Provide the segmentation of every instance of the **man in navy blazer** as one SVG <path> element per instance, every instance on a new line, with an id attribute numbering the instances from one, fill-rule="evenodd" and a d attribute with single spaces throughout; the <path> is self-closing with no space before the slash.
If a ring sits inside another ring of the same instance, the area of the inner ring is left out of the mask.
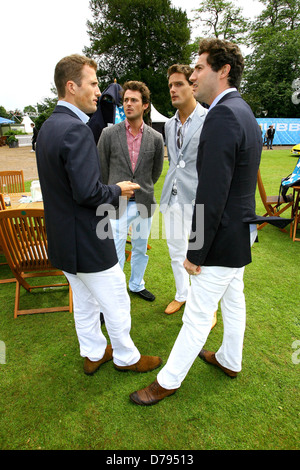
<path id="1" fill-rule="evenodd" d="M 215 39 L 200 42 L 199 58 L 191 78 L 194 89 L 194 94 L 198 101 L 208 103 L 210 107 L 201 133 L 197 161 L 198 183 L 189 247 L 184 265 L 191 278 L 191 288 L 183 316 L 183 324 L 166 364 L 157 376 L 157 380 L 145 389 L 133 393 L 130 397 L 133 402 L 142 405 L 151 405 L 174 393 L 178 389 L 198 355 L 206 362 L 220 368 L 228 377 L 235 378 L 241 369 L 246 313 L 243 289 L 244 266 L 251 262 L 251 245 L 256 237 L 255 214 L 255 192 L 262 147 L 261 133 L 253 113 L 237 91 L 243 71 L 244 61 L 239 49 L 235 44 Z M 211 322 L 219 301 L 221 302 L 224 329 L 222 345 L 216 353 L 204 350 L 203 347 L 211 328 Z M 204 215 L 197 220 L 197 206 L 204 206 Z"/>
<path id="2" fill-rule="evenodd" d="M 91 59 L 75 54 L 64 58 L 56 65 L 54 77 L 59 99 L 58 104 L 53 113 L 40 130 L 37 142 L 37 164 L 43 197 L 48 244 L 49 258 L 53 265 L 64 272 L 72 288 L 75 325 L 80 347 L 80 353 L 84 358 L 84 373 L 93 374 L 103 363 L 112 359 L 117 370 L 133 370 L 139 372 L 151 370 L 161 364 L 161 358 L 149 356 L 141 356 L 130 336 L 130 302 L 126 287 L 125 277 L 119 265 L 111 232 L 106 236 L 99 237 L 98 225 L 104 218 L 103 205 L 119 206 L 119 196 L 130 197 L 139 185 L 126 181 L 107 186 L 102 183 L 97 149 L 91 129 L 87 126 L 88 114 L 95 113 L 100 92 L 96 75 L 97 63 Z M 111 345 L 107 345 L 107 341 L 100 328 L 100 309 L 103 314 Z M 96 216 L 98 206 L 103 216 Z"/>

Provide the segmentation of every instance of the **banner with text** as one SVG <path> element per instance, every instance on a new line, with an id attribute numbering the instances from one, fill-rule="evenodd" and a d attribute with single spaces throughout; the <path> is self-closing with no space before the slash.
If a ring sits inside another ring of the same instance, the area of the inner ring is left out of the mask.
<path id="1" fill-rule="evenodd" d="M 258 124 L 262 126 L 262 134 L 264 139 L 266 130 L 268 129 L 270 125 L 273 125 L 275 129 L 275 134 L 273 142 L 273 145 L 291 145 L 300 144 L 300 118 L 257 118 Z"/>

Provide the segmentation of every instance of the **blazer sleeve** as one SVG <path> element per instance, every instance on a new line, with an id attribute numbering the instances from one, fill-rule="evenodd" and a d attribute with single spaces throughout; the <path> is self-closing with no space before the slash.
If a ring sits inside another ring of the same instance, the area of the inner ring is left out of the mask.
<path id="1" fill-rule="evenodd" d="M 211 110 L 208 114 L 202 130 L 198 152 L 197 166 L 198 176 L 198 183 L 192 223 L 192 229 L 187 256 L 188 260 L 198 266 L 203 264 L 211 247 L 219 227 L 221 223 L 227 224 L 224 218 L 224 211 L 228 197 L 235 168 L 237 152 L 241 138 L 241 132 L 239 124 L 231 110 L 220 104 Z M 203 204 L 204 212 L 203 216 L 199 218 L 199 213 L 196 208 Z"/>
<path id="2" fill-rule="evenodd" d="M 90 207 L 96 207 L 101 204 L 111 204 L 117 207 L 119 197 L 121 194 L 121 188 L 116 185 L 112 185 L 108 186 L 102 183 L 98 155 L 92 132 L 89 127 L 79 122 L 69 127 L 63 138 L 62 147 L 62 155 L 72 190 L 73 198 L 78 204 Z"/>
<path id="3" fill-rule="evenodd" d="M 107 129 L 109 128 L 105 128 L 102 132 L 99 140 L 97 145 L 100 162 L 102 180 L 104 184 L 108 184 L 109 175 L 110 161 L 110 153 L 109 136 L 107 133 Z"/>
<path id="4" fill-rule="evenodd" d="M 156 139 L 155 152 L 154 156 L 152 174 L 152 179 L 154 185 L 158 180 L 162 172 L 163 167 L 164 155 L 164 144 L 163 139 L 161 135 L 158 135 Z"/>

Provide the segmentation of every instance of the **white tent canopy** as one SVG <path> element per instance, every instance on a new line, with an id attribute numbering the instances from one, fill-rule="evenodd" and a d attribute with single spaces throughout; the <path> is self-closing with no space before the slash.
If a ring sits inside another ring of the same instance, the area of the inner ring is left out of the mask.
<path id="1" fill-rule="evenodd" d="M 25 132 L 28 133 L 32 133 L 33 131 L 31 125 L 32 124 L 34 124 L 30 117 L 27 115 L 26 114 L 23 118 L 21 125 L 22 124 L 23 124 L 25 128 Z"/>
<path id="2" fill-rule="evenodd" d="M 150 113 L 151 121 L 154 123 L 164 123 L 168 121 L 170 119 L 164 116 L 160 113 L 154 108 L 153 104 L 151 104 L 151 115 Z"/>

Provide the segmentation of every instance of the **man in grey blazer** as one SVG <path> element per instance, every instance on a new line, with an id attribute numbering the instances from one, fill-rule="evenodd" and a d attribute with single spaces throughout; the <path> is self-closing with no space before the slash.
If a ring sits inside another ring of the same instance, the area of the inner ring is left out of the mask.
<path id="1" fill-rule="evenodd" d="M 122 209 L 112 217 L 111 222 L 119 262 L 123 270 L 125 259 L 125 248 L 129 227 L 132 227 L 131 238 L 132 249 L 131 262 L 131 276 L 129 282 L 129 290 L 137 294 L 145 300 L 153 301 L 156 297 L 145 288 L 144 275 L 148 262 L 147 245 L 151 227 L 152 219 L 156 206 L 154 194 L 154 185 L 162 172 L 164 155 L 164 147 L 162 135 L 144 123 L 143 115 L 149 111 L 150 101 L 150 91 L 143 82 L 129 81 L 123 85 L 123 103 L 126 120 L 104 129 L 99 140 L 98 145 L 103 182 L 110 185 L 124 179 L 140 184 L 140 188 Z"/>
<path id="2" fill-rule="evenodd" d="M 189 287 L 189 276 L 183 265 L 188 247 L 188 238 L 190 234 L 193 210 L 198 180 L 196 169 L 197 154 L 200 135 L 207 110 L 196 101 L 193 94 L 192 85 L 189 79 L 194 70 L 189 65 L 174 64 L 168 70 L 169 87 L 172 104 L 177 110 L 175 115 L 165 124 L 165 134 L 169 163 L 169 168 L 165 179 L 160 202 L 160 209 L 164 216 L 166 236 L 176 288 L 175 299 L 170 302 L 165 311 L 166 314 L 172 314 L 178 311 L 186 301 Z"/>

